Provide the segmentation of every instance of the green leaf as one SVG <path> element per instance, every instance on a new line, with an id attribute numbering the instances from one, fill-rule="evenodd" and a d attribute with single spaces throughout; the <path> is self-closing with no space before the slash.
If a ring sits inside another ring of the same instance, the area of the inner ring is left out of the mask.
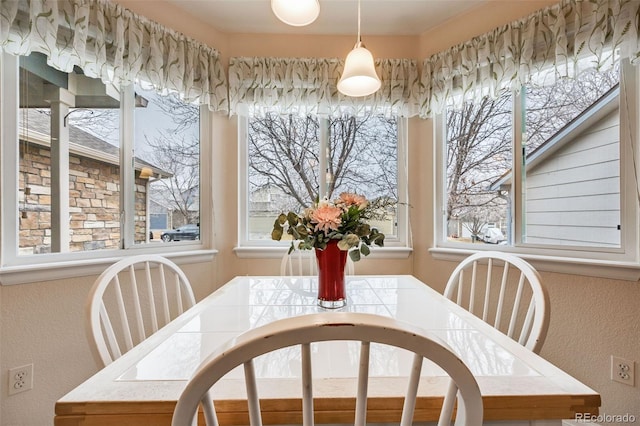
<path id="1" fill-rule="evenodd" d="M 360 255 L 360 251 L 358 250 L 353 250 L 349 252 L 349 254 L 350 258 L 355 262 L 359 261 L 361 257 Z"/>
<path id="2" fill-rule="evenodd" d="M 299 245 L 299 249 L 302 250 L 309 250 L 313 248 L 312 242 L 308 241 L 310 240 L 304 239 L 306 240 L 301 241 Z"/>
<path id="3" fill-rule="evenodd" d="M 291 227 L 295 227 L 299 222 L 300 220 L 299 216 L 292 212 L 289 212 L 286 217 L 288 222 Z"/>
<path id="4" fill-rule="evenodd" d="M 274 228 L 271 234 L 271 238 L 274 240 L 280 241 L 282 237 L 283 233 L 282 228 L 278 229 Z"/>
<path id="5" fill-rule="evenodd" d="M 368 245 L 362 244 L 360 247 L 360 252 L 363 254 L 361 255 L 368 256 L 370 253 L 370 249 Z"/>
<path id="6" fill-rule="evenodd" d="M 384 234 L 379 232 L 376 228 L 373 228 L 371 232 L 370 239 L 370 243 L 373 244 L 380 246 L 384 246 L 384 240 L 385 236 Z"/>
<path id="7" fill-rule="evenodd" d="M 356 234 L 361 237 L 366 236 L 367 236 L 371 233 L 371 229 L 369 225 L 367 224 L 360 224 L 356 229 Z"/>
<path id="8" fill-rule="evenodd" d="M 297 225 L 295 228 L 298 234 L 301 238 L 297 238 L 299 239 L 303 239 L 307 237 L 308 235 L 308 231 L 307 227 L 302 224 Z"/>
<path id="9" fill-rule="evenodd" d="M 293 236 L 294 241 L 295 240 L 299 240 L 302 239 L 298 231 L 295 227 L 291 227 L 288 229 L 288 233 Z"/>
<path id="10" fill-rule="evenodd" d="M 350 249 L 351 247 L 348 242 L 344 239 L 338 241 L 338 246 L 340 249 L 341 250 L 346 251 Z"/>
<path id="11" fill-rule="evenodd" d="M 278 219 L 276 219 L 274 223 L 273 228 L 271 235 L 271 238 L 274 240 L 280 241 L 282 237 L 283 233 L 283 228 L 280 223 Z"/>

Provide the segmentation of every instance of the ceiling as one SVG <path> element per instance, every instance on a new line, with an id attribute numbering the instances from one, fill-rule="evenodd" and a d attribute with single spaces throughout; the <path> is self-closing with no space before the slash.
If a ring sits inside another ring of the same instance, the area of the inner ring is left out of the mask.
<path id="1" fill-rule="evenodd" d="M 349 35 L 357 32 L 357 0 L 320 0 L 320 14 L 316 21 L 305 27 L 291 27 L 278 20 L 270 10 L 270 0 L 167 0 L 175 5 L 222 32 L 227 33 L 299 34 L 324 35 Z M 418 35 L 436 26 L 453 17 L 467 12 L 472 8 L 491 0 L 361 0 L 361 35 Z"/>

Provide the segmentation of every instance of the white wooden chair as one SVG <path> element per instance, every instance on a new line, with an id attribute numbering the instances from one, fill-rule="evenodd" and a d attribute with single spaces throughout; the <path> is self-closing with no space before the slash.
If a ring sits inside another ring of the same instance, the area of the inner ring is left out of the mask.
<path id="1" fill-rule="evenodd" d="M 298 316 L 276 321 L 244 333 L 221 347 L 203 361 L 187 384 L 176 405 L 171 426 L 190 426 L 195 419 L 199 403 L 214 384 L 228 372 L 243 364 L 246 384 L 250 425 L 261 425 L 262 421 L 253 358 L 282 348 L 299 345 L 301 349 L 301 385 L 303 426 L 313 425 L 314 417 L 311 344 L 315 342 L 332 341 L 360 341 L 360 356 L 355 408 L 355 425 L 366 425 L 367 392 L 369 373 L 369 354 L 371 342 L 405 349 L 414 353 L 410 376 L 407 380 L 407 391 L 402 412 L 401 426 L 412 424 L 421 368 L 425 357 L 438 365 L 452 378 L 454 398 L 458 390 L 456 425 L 482 425 L 483 415 L 483 403 L 477 382 L 468 368 L 448 347 L 435 336 L 420 328 L 383 316 L 362 313 L 344 312 L 333 312 Z M 450 425 L 454 402 L 451 398 L 443 403 L 439 425 Z M 207 424 L 211 426 L 207 407 L 204 411 Z"/>
<path id="2" fill-rule="evenodd" d="M 87 336 L 96 362 L 106 366 L 190 307 L 195 304 L 195 298 L 190 284 L 184 272 L 173 262 L 161 256 L 155 255 L 140 255 L 124 258 L 109 267 L 98 277 L 90 291 L 85 307 Z"/>
<path id="3" fill-rule="evenodd" d="M 549 322 L 550 308 L 548 293 L 541 283 L 541 278 L 535 269 L 527 262 L 521 258 L 511 254 L 494 251 L 476 253 L 463 260 L 452 273 L 445 288 L 444 295 L 531 350 L 538 354 L 546 337 Z"/>
<path id="4" fill-rule="evenodd" d="M 296 248 L 290 253 L 285 253 L 281 259 L 280 272 L 280 276 L 294 276 L 317 275 L 317 265 L 315 253 L 315 249 L 307 250 L 301 250 Z M 345 275 L 354 275 L 354 263 L 348 255 L 345 270 Z"/>

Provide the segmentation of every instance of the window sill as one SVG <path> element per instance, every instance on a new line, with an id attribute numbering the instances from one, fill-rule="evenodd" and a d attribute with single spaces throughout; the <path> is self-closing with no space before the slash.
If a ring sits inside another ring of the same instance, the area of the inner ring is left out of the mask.
<path id="1" fill-rule="evenodd" d="M 553 256 L 532 255 L 519 253 L 514 253 L 532 264 L 538 271 L 542 271 L 593 277 L 613 279 L 629 281 L 638 281 L 640 278 L 640 264 L 632 262 L 622 262 L 588 259 Z M 476 252 L 472 250 L 441 248 L 433 248 L 428 250 L 435 259 L 440 260 L 454 261 L 458 262 Z"/>
<path id="2" fill-rule="evenodd" d="M 123 253 L 123 256 L 118 256 L 96 259 L 56 262 L 4 267 L 0 269 L 0 285 L 9 285 L 30 283 L 55 280 L 85 276 L 97 275 L 103 272 L 107 266 L 116 262 L 128 254 Z M 185 251 L 162 255 L 170 259 L 179 265 L 185 264 L 207 262 L 211 261 L 217 252 L 217 250 L 197 250 L 193 251 Z"/>
<path id="3" fill-rule="evenodd" d="M 289 246 L 277 247 L 262 247 L 255 246 L 251 247 L 238 247 L 234 248 L 237 258 L 280 258 L 287 253 Z M 401 259 L 408 258 L 414 249 L 407 247 L 372 247 L 370 255 L 366 258 L 391 259 Z"/>

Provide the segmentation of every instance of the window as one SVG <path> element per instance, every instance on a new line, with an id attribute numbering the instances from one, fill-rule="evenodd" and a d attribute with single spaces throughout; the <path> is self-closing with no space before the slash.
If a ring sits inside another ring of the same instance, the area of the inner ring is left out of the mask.
<path id="1" fill-rule="evenodd" d="M 273 223 L 278 214 L 284 211 L 301 211 L 318 198 L 335 198 L 342 192 L 356 192 L 380 203 L 381 207 L 376 225 L 385 235 L 385 245 L 405 245 L 406 214 L 404 193 L 406 165 L 402 132 L 406 120 L 372 114 L 363 117 L 343 116 L 335 118 L 268 114 L 262 117 L 241 117 L 240 122 L 241 157 L 244 162 L 243 192 L 241 200 L 242 218 L 240 240 L 243 246 L 278 245 L 270 239 Z"/>
<path id="2" fill-rule="evenodd" d="M 531 82 L 516 95 L 506 92 L 496 100 L 485 98 L 466 104 L 460 109 L 447 111 L 436 133 L 438 144 L 438 206 L 443 215 L 437 223 L 437 246 L 452 248 L 495 249 L 497 243 L 501 249 L 520 252 L 623 261 L 634 261 L 637 252 L 635 235 L 636 197 L 633 170 L 634 150 L 630 149 L 635 138 L 636 117 L 630 114 L 628 105 L 635 105 L 637 96 L 633 88 L 637 71 L 628 65 L 619 64 L 610 71 L 581 73 L 578 79 L 562 79 L 552 84 L 544 84 L 547 75 L 532 76 Z M 624 234 L 623 229 L 634 230 Z"/>
<path id="3" fill-rule="evenodd" d="M 2 133 L 3 203 L 2 266 L 39 263 L 114 256 L 114 251 L 133 248 L 158 251 L 200 247 L 200 139 L 201 115 L 199 106 L 183 102 L 175 94 L 159 94 L 145 82 L 125 87 L 117 87 L 86 76 L 78 66 L 69 74 L 50 67 L 44 54 L 34 53 L 28 56 L 2 55 L 2 123 L 16 123 L 18 126 L 5 126 Z M 184 225 L 196 226 L 198 237 L 162 239 L 162 235 Z"/>
<path id="4" fill-rule="evenodd" d="M 522 178 L 526 197 L 523 201 L 522 242 L 527 244 L 597 248 L 621 248 L 621 240 L 620 133 L 619 66 L 608 72 L 587 71 L 581 74 L 578 80 L 562 80 L 551 86 L 540 86 L 531 84 L 523 89 L 522 98 L 524 115 L 523 163 Z"/>
<path id="5" fill-rule="evenodd" d="M 145 108 L 135 108 L 135 161 L 141 171 L 151 172 L 145 189 L 149 195 L 143 198 L 142 191 L 137 192 L 136 204 L 143 205 L 150 212 L 148 229 L 144 230 L 152 242 L 170 242 L 187 240 L 167 237 L 177 228 L 188 225 L 198 228 L 200 221 L 200 111 L 197 105 L 185 103 L 173 95 L 161 95 L 153 90 L 146 90 L 140 85 L 135 85 L 136 95 L 145 98 Z M 144 243 L 145 239 L 136 239 L 136 243 Z M 140 232 L 137 228 L 136 235 Z"/>

